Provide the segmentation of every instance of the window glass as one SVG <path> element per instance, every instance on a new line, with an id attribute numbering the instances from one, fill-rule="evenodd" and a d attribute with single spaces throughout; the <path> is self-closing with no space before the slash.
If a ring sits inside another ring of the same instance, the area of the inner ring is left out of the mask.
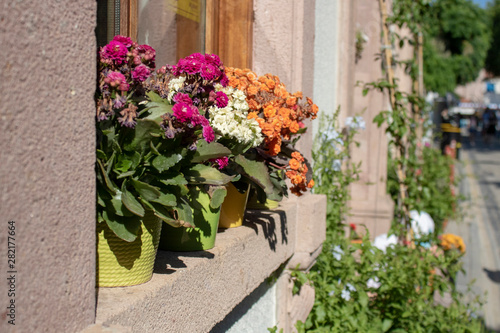
<path id="1" fill-rule="evenodd" d="M 138 5 L 138 42 L 141 44 L 147 44 L 153 47 L 157 51 L 156 62 L 158 67 L 168 64 L 174 64 L 181 58 L 196 52 L 205 53 L 205 0 L 139 0 Z"/>

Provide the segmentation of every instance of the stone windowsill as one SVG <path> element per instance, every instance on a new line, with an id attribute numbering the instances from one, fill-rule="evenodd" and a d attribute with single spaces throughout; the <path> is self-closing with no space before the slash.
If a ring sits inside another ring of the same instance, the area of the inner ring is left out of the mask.
<path id="1" fill-rule="evenodd" d="M 298 264 L 305 268 L 311 265 L 318 253 L 325 236 L 324 228 L 326 208 L 326 197 L 317 195 L 307 195 L 298 200 L 288 200 L 272 211 L 247 211 L 245 223 L 242 227 L 220 230 L 217 236 L 216 245 L 212 250 L 195 252 L 181 252 L 158 251 L 152 280 L 142 285 L 122 288 L 99 288 L 97 292 L 97 307 L 95 332 L 124 332 L 128 331 L 155 332 L 208 332 L 212 327 L 225 318 L 228 313 L 283 264 L 288 263 L 293 269 Z"/>

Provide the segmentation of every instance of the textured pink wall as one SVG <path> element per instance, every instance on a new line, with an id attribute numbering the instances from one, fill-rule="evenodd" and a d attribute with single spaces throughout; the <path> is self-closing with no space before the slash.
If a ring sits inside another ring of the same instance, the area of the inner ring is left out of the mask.
<path id="1" fill-rule="evenodd" d="M 48 0 L 42 1 L 2 1 L 0 15 L 0 178 L 0 246 L 3 250 L 0 260 L 0 279 L 6 281 L 7 220 L 16 220 L 16 327 L 7 324 L 6 309 L 8 300 L 6 282 L 0 283 L 0 332 L 76 332 L 93 322 L 95 307 L 95 240 L 94 107 L 93 96 L 95 88 L 95 40 L 96 2 L 87 0 L 62 1 Z"/>

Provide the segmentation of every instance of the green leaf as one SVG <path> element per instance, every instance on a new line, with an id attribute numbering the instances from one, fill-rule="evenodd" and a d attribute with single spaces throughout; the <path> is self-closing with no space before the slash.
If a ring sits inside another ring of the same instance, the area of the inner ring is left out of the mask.
<path id="1" fill-rule="evenodd" d="M 220 185 L 224 185 L 231 181 L 234 177 L 222 173 L 216 169 L 212 167 L 201 164 L 196 164 L 185 172 L 185 177 L 188 182 L 192 184 L 201 184 Z"/>
<path id="2" fill-rule="evenodd" d="M 107 173 L 106 172 L 102 163 L 101 160 L 97 159 L 97 163 L 101 172 L 102 176 L 103 176 L 105 185 L 109 191 L 110 191 L 114 194 L 116 193 L 118 189 L 116 187 L 111 181 Z"/>
<path id="3" fill-rule="evenodd" d="M 143 200 L 152 201 L 160 197 L 161 193 L 158 188 L 146 183 L 133 179 L 132 180 L 132 184 L 137 191 Z"/>
<path id="4" fill-rule="evenodd" d="M 136 217 L 121 217 L 105 210 L 102 212 L 102 216 L 108 226 L 113 232 L 116 236 L 125 241 L 129 242 L 133 242 L 137 237 L 141 224 L 141 220 Z"/>
<path id="5" fill-rule="evenodd" d="M 211 159 L 219 158 L 225 156 L 231 155 L 231 150 L 219 143 L 215 142 L 208 143 L 204 140 L 199 140 L 197 144 L 197 148 L 192 161 L 194 163 L 201 163 Z"/>
<path id="6" fill-rule="evenodd" d="M 122 197 L 122 192 L 117 190 L 117 194 L 109 201 L 114 210 L 115 214 L 119 216 L 127 216 L 129 217 L 134 215 L 131 211 L 126 208 L 121 199 Z"/>
<path id="7" fill-rule="evenodd" d="M 182 160 L 182 155 L 178 154 L 173 154 L 169 156 L 168 157 L 163 155 L 157 156 L 152 162 L 153 167 L 155 167 L 160 173 L 165 171 L 167 170 L 178 163 L 178 162 Z"/>
<path id="8" fill-rule="evenodd" d="M 213 189 L 212 188 L 209 192 L 210 198 L 210 207 L 214 209 L 215 209 L 219 208 L 222 204 L 227 194 L 227 189 L 224 187 L 217 187 Z"/>
<path id="9" fill-rule="evenodd" d="M 193 225 L 183 220 L 175 219 L 171 217 L 169 212 L 165 207 L 158 204 L 153 204 L 155 209 L 154 215 L 156 216 L 166 223 L 173 227 L 194 227 Z"/>
<path id="10" fill-rule="evenodd" d="M 193 214 L 193 212 L 190 205 L 189 204 L 184 198 L 180 198 L 177 207 L 173 209 L 176 212 L 177 216 L 177 220 L 179 220 L 181 224 L 187 223 L 190 225 L 194 225 Z"/>
<path id="11" fill-rule="evenodd" d="M 182 174 L 182 173 L 175 171 L 161 175 L 165 178 L 160 180 L 163 184 L 168 185 L 183 185 L 187 184 L 187 181 Z"/>
<path id="12" fill-rule="evenodd" d="M 176 196 L 174 194 L 168 193 L 161 193 L 161 194 L 157 199 L 151 200 L 154 202 L 167 206 L 175 207 L 177 204 Z"/>
<path id="13" fill-rule="evenodd" d="M 134 130 L 130 132 L 130 135 L 124 145 L 124 149 L 131 152 L 135 151 L 140 152 L 150 149 L 150 141 L 157 135 L 163 132 L 159 124 L 152 120 L 146 119 L 138 119 Z"/>
<path id="14" fill-rule="evenodd" d="M 132 171 L 128 171 L 120 174 L 115 178 L 119 179 L 124 178 L 131 176 L 135 173 L 135 170 L 130 170 Z"/>
<path id="15" fill-rule="evenodd" d="M 114 170 L 118 171 L 119 173 L 123 173 L 129 170 L 133 163 L 131 160 L 121 157 L 115 165 L 114 168 Z M 123 156 L 122 154 L 121 156 Z"/>
<path id="16" fill-rule="evenodd" d="M 390 319 L 384 319 L 382 324 L 382 328 L 383 332 L 386 332 L 391 328 L 392 324 L 392 320 Z"/>
<path id="17" fill-rule="evenodd" d="M 150 108 L 147 112 L 148 114 L 142 119 L 154 120 L 158 125 L 163 121 L 162 116 L 167 113 L 172 114 L 172 107 L 166 99 L 162 99 L 159 95 L 153 92 L 148 92 L 147 95 L 151 101 L 147 103 L 146 108 Z"/>
<path id="18" fill-rule="evenodd" d="M 241 155 L 236 156 L 234 161 L 242 168 L 242 173 L 249 177 L 253 181 L 267 193 L 265 194 L 270 194 L 274 191 L 274 187 L 269 176 L 269 171 L 266 165 L 262 162 L 250 160 Z"/>
<path id="19" fill-rule="evenodd" d="M 140 203 L 134 196 L 133 194 L 124 188 L 122 192 L 121 200 L 127 209 L 136 215 L 143 217 L 145 213 L 145 211 L 143 207 Z"/>

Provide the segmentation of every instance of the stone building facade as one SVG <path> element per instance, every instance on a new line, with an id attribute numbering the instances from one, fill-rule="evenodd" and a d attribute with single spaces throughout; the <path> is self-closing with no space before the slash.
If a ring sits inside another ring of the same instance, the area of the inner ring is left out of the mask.
<path id="1" fill-rule="evenodd" d="M 249 213 L 246 227 L 219 233 L 216 248 L 201 254 L 181 255 L 160 251 L 152 280 L 144 285 L 126 288 L 95 288 L 95 157 L 94 96 L 96 77 L 96 26 L 99 1 L 77 0 L 69 2 L 50 0 L 40 2 L 3 0 L 0 15 L 0 129 L 0 184 L 1 248 L 8 248 L 8 221 L 15 221 L 16 264 L 15 325 L 9 324 L 9 285 L 0 283 L 0 332 L 147 332 L 151 331 L 170 332 L 240 331 L 244 328 L 258 332 L 275 325 L 290 333 L 296 320 L 306 318 L 314 300 L 314 291 L 307 287 L 298 295 L 292 295 L 288 270 L 296 267 L 309 268 L 318 254 L 325 236 L 326 197 L 312 194 L 287 200 L 275 212 Z M 392 208 L 385 193 L 387 143 L 383 130 L 375 127 L 370 119 L 389 102 L 382 96 L 369 96 L 364 99 L 355 84 L 357 80 L 371 80 L 380 75 L 379 66 L 372 61 L 380 49 L 380 20 L 376 1 L 245 0 L 237 3 L 243 7 L 232 7 L 232 1 L 188 1 L 118 0 L 105 1 L 111 11 L 111 4 L 120 4 L 122 17 L 115 16 L 115 24 L 127 16 L 127 31 L 141 42 L 151 44 L 158 52 L 158 62 L 173 62 L 181 49 L 179 41 L 188 41 L 181 33 L 191 23 L 175 19 L 182 2 L 203 8 L 198 25 L 206 28 L 202 45 L 197 38 L 189 41 L 211 52 L 219 50 L 227 56 L 230 65 L 245 63 L 259 74 L 272 73 L 278 75 L 291 91 L 302 90 L 305 96 L 313 96 L 321 111 L 332 112 L 340 104 L 343 118 L 363 112 L 368 128 L 360 137 L 361 147 L 355 151 L 355 159 L 363 161 L 362 181 L 351 189 L 353 221 L 366 224 L 375 234 L 387 231 Z M 359 28 L 370 38 L 360 60 L 356 64 L 353 50 L 356 32 Z M 223 15 L 245 23 L 233 31 L 224 25 Z M 313 136 L 311 131 L 300 142 L 300 150 L 310 150 Z M 7 279 L 8 263 L 5 255 L 0 264 L 0 270 Z M 227 50 L 224 40 L 231 40 L 237 47 Z"/>

